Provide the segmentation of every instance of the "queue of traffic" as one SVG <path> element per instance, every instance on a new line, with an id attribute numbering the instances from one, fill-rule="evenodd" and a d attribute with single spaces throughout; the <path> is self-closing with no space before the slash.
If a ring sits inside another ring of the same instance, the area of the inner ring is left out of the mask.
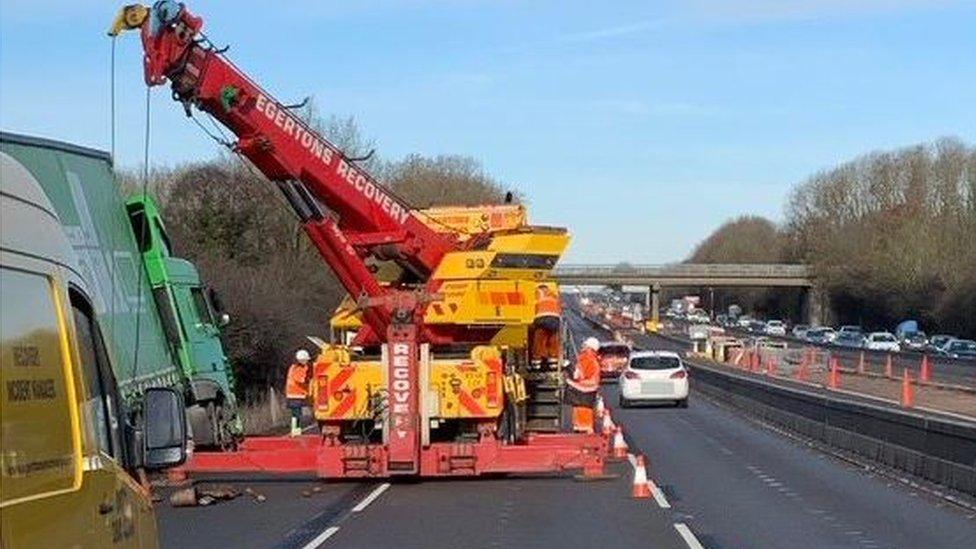
<path id="1" fill-rule="evenodd" d="M 896 353 L 910 351 L 919 352 L 941 357 L 966 360 L 976 360 L 976 341 L 945 334 L 927 336 L 925 332 L 920 330 L 914 321 L 906 321 L 892 332 L 882 330 L 869 332 L 857 325 L 845 325 L 835 329 L 829 326 L 812 326 L 805 324 L 788 325 L 786 321 L 776 319 L 764 321 L 748 315 L 734 316 L 720 314 L 712 318 L 707 311 L 699 309 L 689 313 L 683 313 L 671 310 L 665 312 L 665 317 L 695 324 L 713 324 L 729 329 L 756 335 L 790 338 L 815 345 Z"/>

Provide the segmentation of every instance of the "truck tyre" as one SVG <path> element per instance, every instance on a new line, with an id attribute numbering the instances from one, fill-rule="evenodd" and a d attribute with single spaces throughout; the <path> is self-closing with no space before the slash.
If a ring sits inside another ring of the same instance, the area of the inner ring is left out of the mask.
<path id="1" fill-rule="evenodd" d="M 210 428 L 212 445 L 215 447 L 221 447 L 223 440 L 221 425 L 222 406 L 211 400 L 207 405 L 207 416 Z"/>
<path id="2" fill-rule="evenodd" d="M 676 406 L 679 408 L 688 408 L 688 399 L 687 397 L 684 399 L 680 400 L 676 402 Z"/>
<path id="3" fill-rule="evenodd" d="M 622 395 L 620 395 L 618 400 L 619 402 L 619 406 L 622 408 L 628 408 L 632 405 L 630 405 L 630 401 L 627 399 Z"/>

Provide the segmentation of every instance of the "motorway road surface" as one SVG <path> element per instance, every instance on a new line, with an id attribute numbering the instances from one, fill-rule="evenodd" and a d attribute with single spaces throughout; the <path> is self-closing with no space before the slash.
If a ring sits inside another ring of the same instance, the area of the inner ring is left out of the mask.
<path id="1" fill-rule="evenodd" d="M 625 426 L 634 447 L 651 457 L 650 475 L 668 496 L 675 518 L 690 525 L 705 547 L 830 547 L 955 548 L 976 546 L 976 515 L 925 494 L 907 488 L 897 481 L 880 477 L 789 439 L 745 418 L 741 414 L 700 397 L 693 389 L 687 410 L 667 407 L 614 409 L 614 414 Z M 576 315 L 569 316 L 577 336 L 600 335 Z M 659 338 L 644 337 L 642 341 L 648 347 L 671 348 L 673 344 Z M 608 402 L 615 403 L 618 396 L 614 385 L 603 386 Z"/>
<path id="2" fill-rule="evenodd" d="M 621 547 L 794 548 L 949 548 L 976 547 L 976 515 L 892 480 L 855 467 L 774 432 L 718 404 L 706 400 L 693 390 L 688 410 L 665 407 L 614 410 L 615 418 L 625 426 L 631 447 L 649 456 L 651 477 L 658 487 L 656 499 L 635 501 L 630 498 L 630 469 L 626 463 L 612 466 L 621 477 L 605 482 L 579 482 L 565 478 L 490 479 L 403 483 L 324 483 L 309 479 L 257 481 L 252 477 L 229 482 L 240 489 L 248 486 L 268 498 L 261 504 L 247 496 L 206 507 L 172 508 L 164 501 L 158 505 L 160 533 L 164 547 L 294 547 L 499 548 L 544 547 L 600 549 Z M 574 315 L 568 315 L 577 340 L 594 333 L 590 326 Z M 607 403 L 616 403 L 615 386 L 604 386 Z"/>
<path id="3" fill-rule="evenodd" d="M 251 479 L 223 480 L 240 488 L 247 486 L 268 497 L 262 504 L 247 496 L 205 507 L 172 508 L 166 502 L 159 504 L 161 540 L 164 547 L 212 547 L 353 548 L 392 547 L 397 549 L 454 548 L 546 548 L 551 547 L 589 549 L 605 546 L 632 548 L 688 549 L 668 510 L 660 508 L 653 499 L 631 500 L 631 469 L 628 463 L 615 463 L 610 470 L 620 476 L 609 480 L 583 482 L 564 477 L 502 478 L 399 483 L 323 483 L 310 480 L 255 482 Z M 317 485 L 322 492 L 302 496 Z"/>

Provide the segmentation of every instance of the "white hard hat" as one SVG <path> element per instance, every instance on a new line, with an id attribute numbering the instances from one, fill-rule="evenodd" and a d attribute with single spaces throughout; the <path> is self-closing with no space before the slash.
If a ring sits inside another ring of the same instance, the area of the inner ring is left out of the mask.
<path id="1" fill-rule="evenodd" d="M 598 339 L 594 337 L 590 337 L 585 339 L 583 343 L 584 348 L 588 348 L 594 350 L 594 351 L 599 350 L 600 344 Z"/>
<path id="2" fill-rule="evenodd" d="M 306 363 L 310 360 L 310 356 L 307 350 L 303 349 L 299 349 L 295 355 L 295 359 L 300 363 Z"/>

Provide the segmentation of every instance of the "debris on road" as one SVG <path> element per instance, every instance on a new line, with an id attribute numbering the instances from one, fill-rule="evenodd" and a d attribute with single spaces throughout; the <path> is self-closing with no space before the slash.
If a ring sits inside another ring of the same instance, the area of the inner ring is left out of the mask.
<path id="1" fill-rule="evenodd" d="M 170 497 L 170 503 L 172 507 L 208 506 L 218 501 L 235 499 L 241 495 L 240 491 L 229 485 L 216 485 L 200 488 L 193 486 L 173 492 Z"/>
<path id="2" fill-rule="evenodd" d="M 260 503 L 265 502 L 267 498 L 262 494 L 255 492 L 252 488 L 248 487 L 244 489 L 244 493 L 248 495 L 256 502 Z"/>

